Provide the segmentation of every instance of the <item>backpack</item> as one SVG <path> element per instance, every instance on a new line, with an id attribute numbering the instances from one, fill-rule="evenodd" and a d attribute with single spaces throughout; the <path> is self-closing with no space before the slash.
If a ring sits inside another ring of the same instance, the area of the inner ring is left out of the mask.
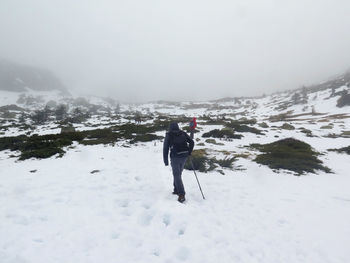
<path id="1" fill-rule="evenodd" d="M 174 156 L 179 156 L 184 155 L 189 153 L 189 147 L 187 141 L 187 137 L 185 133 L 186 132 L 180 131 L 176 133 L 170 133 L 169 136 L 169 144 L 171 151 L 172 154 L 174 154 Z"/>

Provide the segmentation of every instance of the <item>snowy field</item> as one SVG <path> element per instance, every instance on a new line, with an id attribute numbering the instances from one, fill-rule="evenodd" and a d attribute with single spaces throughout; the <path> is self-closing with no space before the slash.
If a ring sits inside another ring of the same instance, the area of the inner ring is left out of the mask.
<path id="1" fill-rule="evenodd" d="M 162 156 L 162 140 L 131 145 L 124 141 L 117 142 L 115 146 L 108 145 L 85 146 L 75 143 L 62 158 L 32 159 L 20 161 L 10 156 L 19 152 L 0 151 L 0 263 L 96 263 L 157 262 L 174 263 L 178 262 L 205 263 L 272 263 L 277 262 L 350 263 L 350 196 L 349 155 L 326 151 L 330 149 L 349 146 L 350 121 L 349 106 L 341 108 L 336 107 L 337 97 L 331 97 L 331 89 L 310 93 L 308 103 L 289 106 L 284 110 L 276 110 L 276 106 L 288 103 L 293 92 L 253 99 L 242 99 L 239 105 L 234 102 L 205 102 L 206 107 L 185 108 L 197 104 L 183 103 L 179 106 L 152 103 L 137 105 L 122 105 L 121 111 L 140 112 L 145 115 L 153 113 L 157 116 L 198 116 L 199 128 L 195 149 L 205 148 L 213 156 L 223 158 L 223 151 L 229 152 L 230 156 L 241 155 L 234 163 L 234 169 L 223 169 L 225 176 L 216 170 L 206 173 L 197 172 L 206 200 L 202 199 L 193 171 L 185 170 L 183 176 L 187 200 L 185 204 L 177 203 L 177 196 L 172 195 L 172 176 L 170 167 L 164 167 Z M 319 171 L 315 174 L 296 176 L 286 171 L 275 172 L 266 166 L 260 165 L 253 161 L 257 152 L 246 146 L 252 143 L 269 143 L 289 137 L 305 141 L 321 154 L 319 158 L 334 172 L 329 174 Z M 249 125 L 260 130 L 264 134 L 242 133 L 242 140 L 216 140 L 224 145 L 209 144 L 202 135 L 214 129 L 222 129 L 223 125 L 206 125 L 205 115 L 213 118 L 225 116 L 230 120 L 256 119 L 257 123 Z M 4 120 L 0 137 L 15 136 L 22 134 L 58 134 L 61 130 L 56 121 L 33 126 L 31 130 L 24 130 L 14 125 L 15 121 Z M 83 124 L 74 124 L 77 131 L 105 128 L 131 122 L 126 113 L 117 119 L 95 115 Z M 14 94 L 4 92 L 0 100 L 0 106 L 18 101 Z M 270 121 L 270 117 L 291 111 L 292 121 Z M 95 98 L 92 102 L 106 106 L 105 101 Z M 280 128 L 286 123 L 295 126 L 290 130 Z M 46 102 L 55 97 L 51 93 L 42 99 Z M 303 129 L 312 131 L 312 136 L 307 136 Z M 164 131 L 157 131 L 157 135 L 164 136 Z M 29 109 L 43 108 L 42 104 Z M 348 87 L 338 87 L 337 92 Z M 153 123 L 153 120 L 147 120 L 143 123 Z M 312 108 L 318 113 L 312 115 Z"/>
<path id="2" fill-rule="evenodd" d="M 77 146 L 60 159 L 32 160 L 20 162 L 7 158 L 8 153 L 0 151 L 0 263 L 99 262 L 283 262 L 350 262 L 350 196 L 349 191 L 350 179 L 347 173 L 348 156 L 332 153 L 328 157 L 325 164 L 336 168 L 335 174 L 320 174 L 300 177 L 275 173 L 268 168 L 240 158 L 239 163 L 247 169 L 243 171 L 225 171 L 225 176 L 215 172 L 197 173 L 207 200 L 202 200 L 193 172 L 185 170 L 183 175 L 188 201 L 184 204 L 178 203 L 172 194 L 172 178 L 170 169 L 162 164 L 162 143 L 145 144 L 131 148 L 95 146 Z"/>

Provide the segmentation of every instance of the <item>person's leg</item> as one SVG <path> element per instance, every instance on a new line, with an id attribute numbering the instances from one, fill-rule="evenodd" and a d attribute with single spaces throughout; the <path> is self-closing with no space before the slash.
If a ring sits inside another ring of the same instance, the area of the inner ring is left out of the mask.
<path id="1" fill-rule="evenodd" d="M 173 188 L 174 186 L 173 190 L 173 194 L 178 194 L 178 193 L 175 183 L 175 178 L 173 178 Z"/>
<path id="2" fill-rule="evenodd" d="M 183 166 L 182 161 L 183 161 L 182 158 L 171 158 L 171 164 L 173 173 L 174 181 L 174 186 L 176 190 L 179 195 L 185 195 L 185 192 L 181 176 L 182 170 L 183 169 L 182 166 Z"/>
<path id="3" fill-rule="evenodd" d="M 182 159 L 181 157 L 181 168 L 180 166 L 181 170 L 181 176 L 187 159 L 187 157 L 183 157 Z"/>

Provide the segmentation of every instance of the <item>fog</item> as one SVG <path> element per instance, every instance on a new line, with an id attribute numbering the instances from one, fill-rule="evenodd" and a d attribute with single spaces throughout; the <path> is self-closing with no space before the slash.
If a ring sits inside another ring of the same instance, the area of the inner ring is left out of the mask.
<path id="1" fill-rule="evenodd" d="M 71 91 L 112 96 L 121 100 L 141 101 L 158 99 L 177 100 L 201 100 L 218 98 L 226 96 L 254 96 L 281 90 L 292 89 L 324 80 L 333 75 L 341 73 L 350 68 L 350 0 L 238 0 L 234 1 L 184 0 L 171 1 L 161 0 L 138 1 L 134 0 L 59 0 L 55 1 L 39 0 L 0 0 L 0 57 L 31 65 L 48 68 L 56 73 Z"/>

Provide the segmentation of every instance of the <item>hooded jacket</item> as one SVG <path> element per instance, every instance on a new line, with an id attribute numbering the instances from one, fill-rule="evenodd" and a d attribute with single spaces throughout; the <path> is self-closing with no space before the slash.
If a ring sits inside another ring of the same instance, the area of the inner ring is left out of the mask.
<path id="1" fill-rule="evenodd" d="M 180 130 L 178 124 L 174 122 L 169 125 L 169 130 L 166 134 L 163 146 L 163 158 L 165 165 L 168 165 L 168 158 L 169 148 L 170 150 L 170 158 L 175 158 L 186 157 L 190 155 L 191 154 L 194 147 L 194 142 L 185 131 Z"/>

